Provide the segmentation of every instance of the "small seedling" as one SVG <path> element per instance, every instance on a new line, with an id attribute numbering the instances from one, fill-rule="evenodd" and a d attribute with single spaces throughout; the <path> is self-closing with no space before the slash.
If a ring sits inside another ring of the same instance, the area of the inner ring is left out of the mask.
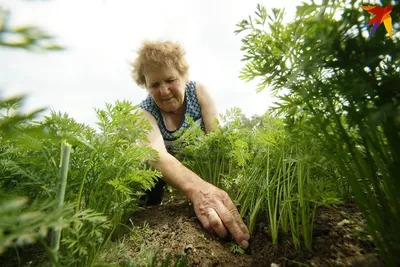
<path id="1" fill-rule="evenodd" d="M 236 244 L 231 244 L 230 249 L 230 250 L 233 254 L 237 254 L 242 255 L 246 252 L 238 245 Z"/>

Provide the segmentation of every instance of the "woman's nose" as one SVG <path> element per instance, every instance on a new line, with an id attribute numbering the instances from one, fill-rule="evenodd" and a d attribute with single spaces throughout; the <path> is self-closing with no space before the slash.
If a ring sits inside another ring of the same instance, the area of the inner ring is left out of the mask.
<path id="1" fill-rule="evenodd" d="M 160 86 L 160 91 L 161 95 L 169 95 L 170 91 L 169 90 L 169 84 L 165 83 L 162 83 Z"/>

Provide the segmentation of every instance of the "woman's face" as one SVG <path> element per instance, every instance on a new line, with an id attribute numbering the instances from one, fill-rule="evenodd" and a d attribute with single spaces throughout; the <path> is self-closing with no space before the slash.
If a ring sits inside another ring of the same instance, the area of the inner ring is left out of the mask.
<path id="1" fill-rule="evenodd" d="M 184 102 L 185 90 L 185 86 L 186 82 L 180 74 L 173 68 L 163 67 L 158 68 L 154 68 L 147 72 L 145 76 L 146 80 L 146 86 L 148 91 L 153 98 L 157 105 L 162 111 L 167 112 L 175 112 L 182 106 Z"/>

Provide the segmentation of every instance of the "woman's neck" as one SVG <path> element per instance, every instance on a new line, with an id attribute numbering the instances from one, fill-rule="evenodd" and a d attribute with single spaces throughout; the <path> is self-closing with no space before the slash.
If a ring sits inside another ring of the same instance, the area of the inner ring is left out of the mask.
<path id="1" fill-rule="evenodd" d="M 177 110 L 168 112 L 162 112 L 169 115 L 177 116 L 181 116 L 185 114 L 186 105 L 186 101 L 183 102 L 183 103 Z"/>

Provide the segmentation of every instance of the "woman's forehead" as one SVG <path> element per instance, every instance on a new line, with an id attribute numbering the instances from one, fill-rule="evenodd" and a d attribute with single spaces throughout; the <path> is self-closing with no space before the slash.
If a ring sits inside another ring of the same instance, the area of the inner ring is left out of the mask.
<path id="1" fill-rule="evenodd" d="M 159 67 L 157 68 L 149 68 L 145 73 L 146 80 L 149 82 L 154 81 L 167 79 L 171 77 L 173 77 L 177 75 L 177 71 L 173 68 L 165 67 Z"/>

